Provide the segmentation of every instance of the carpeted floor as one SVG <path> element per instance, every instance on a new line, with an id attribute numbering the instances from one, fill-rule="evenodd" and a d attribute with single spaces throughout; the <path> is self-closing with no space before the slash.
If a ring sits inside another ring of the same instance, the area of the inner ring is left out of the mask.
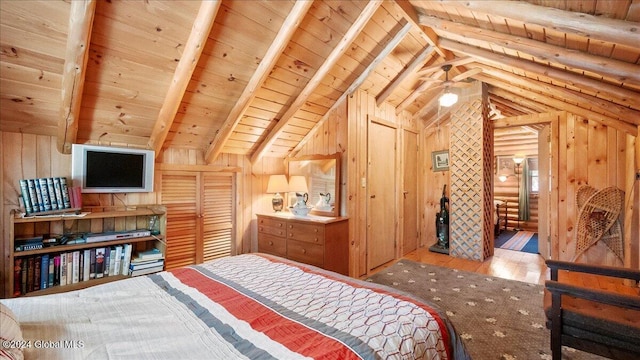
<path id="1" fill-rule="evenodd" d="M 494 243 L 496 248 L 501 248 L 511 250 L 520 251 L 537 254 L 538 252 L 538 234 L 533 232 L 505 230 L 496 238 Z"/>
<path id="2" fill-rule="evenodd" d="M 387 269 L 373 275 L 367 280 L 379 284 L 386 285 L 412 294 L 435 304 L 445 311 L 461 337 L 473 359 L 481 360 L 502 359 L 500 360 L 551 359 L 549 347 L 549 332 L 546 328 L 542 306 L 543 286 L 539 285 L 504 279 L 405 260 L 401 260 Z M 567 348 L 563 348 L 563 360 L 587 360 L 604 358 Z"/>

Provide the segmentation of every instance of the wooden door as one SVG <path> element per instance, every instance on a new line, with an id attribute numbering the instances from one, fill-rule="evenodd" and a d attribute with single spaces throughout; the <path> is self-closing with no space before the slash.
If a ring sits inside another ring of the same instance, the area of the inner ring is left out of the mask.
<path id="1" fill-rule="evenodd" d="M 234 215 L 235 213 L 234 198 L 233 194 L 235 193 L 233 184 L 234 174 L 226 173 L 215 173 L 217 174 L 206 173 L 203 177 L 203 202 L 202 206 L 203 210 L 202 222 L 203 232 L 203 261 L 207 261 L 223 257 L 230 256 L 233 252 Z"/>
<path id="2" fill-rule="evenodd" d="M 199 219 L 200 213 L 200 174 L 196 172 L 163 172 L 161 184 L 161 203 L 167 207 L 167 219 L 166 223 L 167 233 L 166 239 L 167 247 L 166 251 L 165 268 L 170 269 L 196 263 L 196 250 L 198 241 L 202 238 L 202 231 Z"/>
<path id="3" fill-rule="evenodd" d="M 368 196 L 367 209 L 367 247 L 369 270 L 377 267 L 395 258 L 397 208 L 396 203 L 396 129 L 385 124 L 369 121 L 368 148 L 367 192 Z"/>
<path id="4" fill-rule="evenodd" d="M 197 264 L 217 258 L 228 256 L 234 253 L 235 205 L 234 174 L 222 173 L 187 171 L 164 171 L 162 175 L 162 199 L 161 203 L 167 207 L 167 235 L 166 268 L 169 269 L 193 264 Z"/>
<path id="5" fill-rule="evenodd" d="M 549 197 L 550 193 L 549 179 L 550 175 L 550 125 L 545 125 L 543 129 L 538 134 L 538 162 L 539 184 L 538 213 L 538 251 L 544 259 L 549 259 L 550 255 L 549 249 L 550 229 L 550 223 L 551 223 L 549 207 L 550 201 Z"/>
<path id="6" fill-rule="evenodd" d="M 403 134 L 403 157 L 404 161 L 403 172 L 403 191 L 401 200 L 403 209 L 402 255 L 404 255 L 417 249 L 418 239 L 418 230 L 417 181 L 417 156 L 418 152 L 417 141 L 417 134 L 404 129 Z"/>

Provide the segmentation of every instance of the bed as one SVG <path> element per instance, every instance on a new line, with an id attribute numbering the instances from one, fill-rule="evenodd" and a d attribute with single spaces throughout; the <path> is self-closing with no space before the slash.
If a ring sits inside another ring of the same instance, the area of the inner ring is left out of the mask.
<path id="1" fill-rule="evenodd" d="M 216 260 L 208 263 L 127 279 L 76 291 L 51 295 L 1 300 L 19 324 L 24 340 L 21 344 L 26 358 L 69 359 L 114 359 L 125 358 L 148 359 L 299 359 L 308 358 L 331 359 L 469 359 L 468 354 L 445 314 L 434 306 L 392 289 L 265 254 L 245 254 Z"/>

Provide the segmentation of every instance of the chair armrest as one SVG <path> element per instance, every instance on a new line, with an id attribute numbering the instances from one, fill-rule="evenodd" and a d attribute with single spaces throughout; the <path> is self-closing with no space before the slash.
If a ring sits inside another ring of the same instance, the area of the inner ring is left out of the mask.
<path id="1" fill-rule="evenodd" d="M 636 296 L 614 293 L 601 290 L 587 288 L 566 284 L 551 280 L 547 280 L 545 283 L 545 288 L 553 294 L 568 295 L 587 300 L 635 310 L 640 310 L 640 297 Z"/>
<path id="2" fill-rule="evenodd" d="M 558 270 L 565 270 L 613 277 L 631 279 L 631 280 L 640 281 L 640 270 L 608 266 L 596 265 L 592 265 L 555 260 L 546 260 L 546 265 L 551 271 L 551 280 L 558 281 Z"/>

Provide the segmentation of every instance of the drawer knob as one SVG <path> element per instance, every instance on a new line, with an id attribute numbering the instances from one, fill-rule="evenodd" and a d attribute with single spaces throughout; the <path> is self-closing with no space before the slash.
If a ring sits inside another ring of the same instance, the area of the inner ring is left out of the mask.
<path id="1" fill-rule="evenodd" d="M 289 225 L 289 229 L 292 229 L 293 227 L 293 225 Z"/>
<path id="2" fill-rule="evenodd" d="M 306 249 L 302 249 L 302 253 L 305 254 L 306 254 Z"/>
<path id="3" fill-rule="evenodd" d="M 295 236 L 291 233 L 288 235 L 291 237 Z"/>
<path id="4" fill-rule="evenodd" d="M 315 231 L 317 234 L 318 230 L 319 229 L 314 229 L 314 233 Z"/>
<path id="5" fill-rule="evenodd" d="M 265 228 L 261 227 L 260 226 L 259 231 L 264 231 L 264 229 Z"/>
<path id="6" fill-rule="evenodd" d="M 271 241 L 269 241 L 269 245 L 272 246 L 273 246 L 273 242 Z"/>
<path id="7" fill-rule="evenodd" d="M 279 223 L 278 226 L 281 227 L 284 225 L 281 223 Z"/>
<path id="8" fill-rule="evenodd" d="M 317 237 L 314 239 L 316 243 L 317 241 L 318 243 L 319 239 Z"/>

